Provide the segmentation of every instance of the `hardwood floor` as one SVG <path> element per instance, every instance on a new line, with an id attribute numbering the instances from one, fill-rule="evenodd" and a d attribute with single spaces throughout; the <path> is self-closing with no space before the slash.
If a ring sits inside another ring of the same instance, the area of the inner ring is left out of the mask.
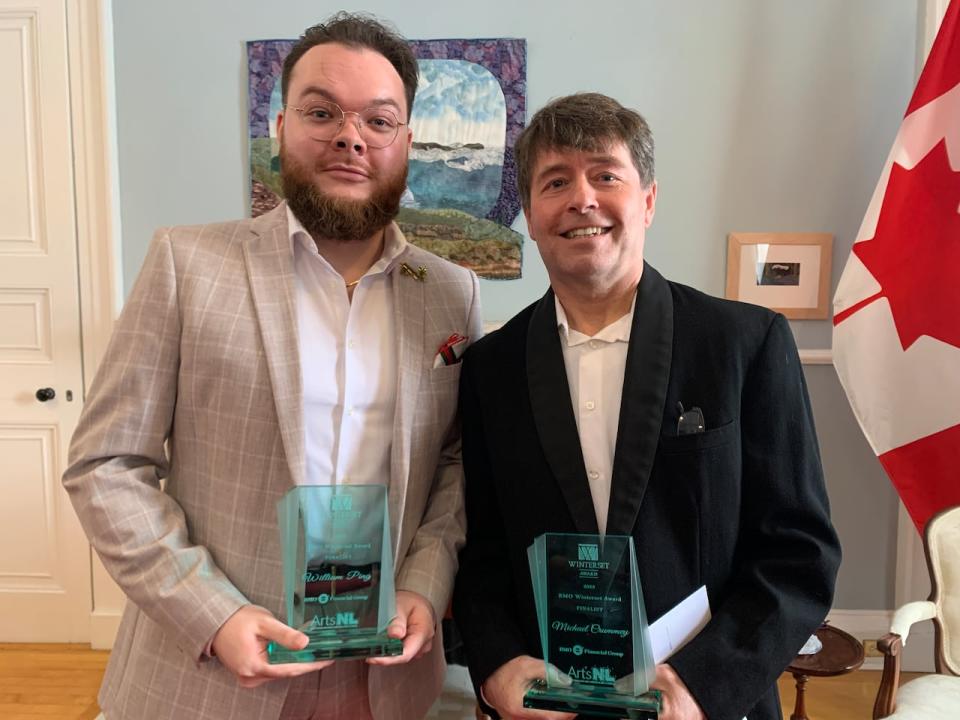
<path id="1" fill-rule="evenodd" d="M 810 720 L 870 720 L 880 679 L 880 671 L 859 671 L 845 675 L 836 677 L 809 677 L 806 687 L 806 711 Z M 785 673 L 778 681 L 783 717 L 789 719 L 793 710 L 796 696 L 795 681 L 791 674 Z M 903 672 L 901 676 L 901 684 L 918 677 L 922 674 Z"/>
<path id="2" fill-rule="evenodd" d="M 88 645 L 48 644 L 0 644 L 0 718 L 7 720 L 35 720 L 46 717 L 62 720 L 92 720 L 100 713 L 96 703 L 96 695 L 109 652 L 91 650 Z"/>
<path id="3" fill-rule="evenodd" d="M 48 644 L 0 644 L 0 717 L 4 720 L 38 720 L 46 717 L 61 720 L 93 720 L 99 712 L 96 702 L 96 696 L 108 655 L 107 651 L 95 651 L 84 645 Z M 836 678 L 811 678 L 807 685 L 806 706 L 810 720 L 866 720 L 870 719 L 880 674 L 875 671 L 860 671 Z M 790 717 L 795 697 L 794 680 L 789 674 L 780 678 L 779 685 L 785 719 Z M 917 677 L 917 673 L 904 673 L 904 681 Z"/>

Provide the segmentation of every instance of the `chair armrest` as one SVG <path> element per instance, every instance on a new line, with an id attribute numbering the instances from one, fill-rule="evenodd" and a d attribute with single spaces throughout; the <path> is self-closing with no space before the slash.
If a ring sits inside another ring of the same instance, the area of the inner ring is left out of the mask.
<path id="1" fill-rule="evenodd" d="M 904 605 L 897 609 L 891 623 L 891 631 L 877 641 L 877 646 L 884 658 L 882 675 L 874 707 L 873 716 L 874 720 L 884 719 L 896 710 L 896 698 L 899 687 L 901 655 L 912 625 L 917 622 L 934 618 L 937 611 L 936 605 L 929 601 L 915 601 Z"/>
<path id="2" fill-rule="evenodd" d="M 930 601 L 916 601 L 905 604 L 896 610 L 890 628 L 890 633 L 900 636 L 902 643 L 906 644 L 910 629 L 914 623 L 934 618 L 936 614 L 936 605 Z"/>
<path id="3" fill-rule="evenodd" d="M 877 646 L 884 658 L 882 675 L 873 711 L 873 720 L 878 720 L 886 717 L 893 713 L 896 708 L 896 697 L 899 686 L 900 674 L 900 662 L 903 645 L 902 639 L 898 634 L 890 633 L 878 639 Z"/>

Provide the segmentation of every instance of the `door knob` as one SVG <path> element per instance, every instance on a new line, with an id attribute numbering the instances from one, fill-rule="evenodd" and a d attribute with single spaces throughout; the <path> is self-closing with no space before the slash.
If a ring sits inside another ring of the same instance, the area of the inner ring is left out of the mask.
<path id="1" fill-rule="evenodd" d="M 36 391 L 35 395 L 38 401 L 45 402 L 54 399 L 56 395 L 54 389 L 48 387 L 46 388 L 41 388 Z"/>

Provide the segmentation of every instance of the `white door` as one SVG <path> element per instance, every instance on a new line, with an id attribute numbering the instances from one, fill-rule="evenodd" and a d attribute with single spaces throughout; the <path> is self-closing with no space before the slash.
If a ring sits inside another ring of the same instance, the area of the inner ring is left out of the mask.
<path id="1" fill-rule="evenodd" d="M 65 467 L 68 444 L 81 408 L 82 380 L 78 283 L 65 0 L 0 0 L 0 641 L 78 642 L 88 639 L 90 619 L 90 549 L 59 479 Z"/>

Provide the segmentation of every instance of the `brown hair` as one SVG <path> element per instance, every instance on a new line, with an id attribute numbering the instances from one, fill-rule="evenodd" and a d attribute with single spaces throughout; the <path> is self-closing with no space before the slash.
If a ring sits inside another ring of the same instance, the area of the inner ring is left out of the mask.
<path id="1" fill-rule="evenodd" d="M 648 124 L 640 114 L 619 104 L 616 100 L 600 93 L 578 93 L 554 100 L 536 112 L 517 140 L 514 147 L 517 166 L 517 183 L 523 206 L 528 209 L 530 203 L 532 174 L 539 155 L 546 150 L 570 149 L 591 152 L 603 151 L 619 141 L 627 146 L 644 187 L 648 187 L 654 181 L 654 141 Z"/>
<path id="2" fill-rule="evenodd" d="M 282 101 L 286 104 L 289 82 L 295 65 L 306 52 L 316 46 L 329 43 L 339 43 L 350 47 L 370 49 L 384 56 L 395 68 L 404 85 L 408 117 L 411 112 L 417 87 L 419 72 L 417 62 L 406 40 L 396 31 L 371 15 L 340 11 L 325 21 L 306 29 L 284 60 L 281 79 Z"/>

